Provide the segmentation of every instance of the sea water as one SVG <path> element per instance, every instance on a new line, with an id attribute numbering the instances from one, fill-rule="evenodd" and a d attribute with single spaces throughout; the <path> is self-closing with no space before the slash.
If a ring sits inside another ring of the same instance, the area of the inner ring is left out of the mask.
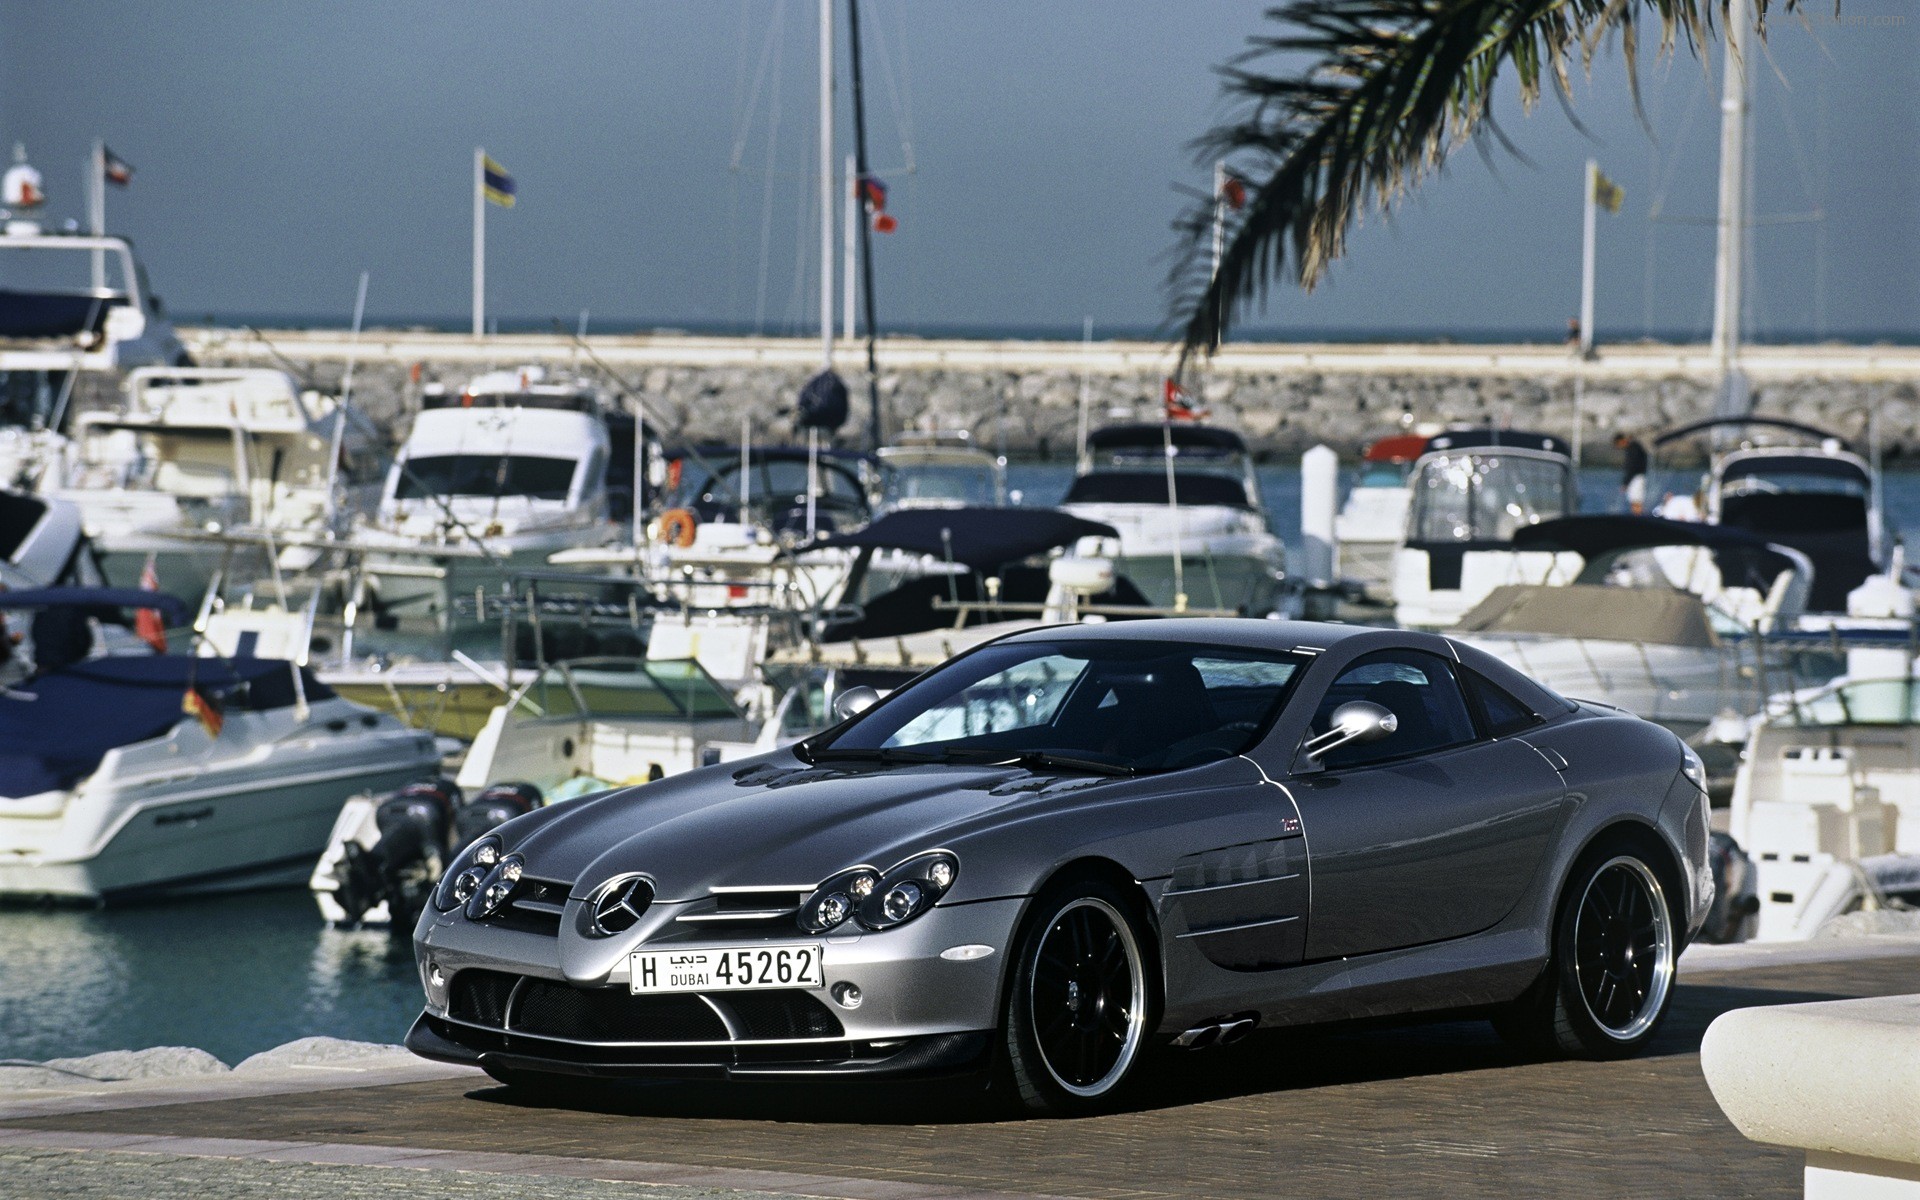
<path id="1" fill-rule="evenodd" d="M 418 1011 L 422 998 L 409 944 L 382 931 L 347 932 L 328 929 L 305 890 L 283 890 L 119 908 L 0 908 L 0 1058 L 39 1060 L 161 1045 L 198 1046 L 230 1063 L 298 1037 L 318 1035 L 397 1043 Z M 1301 492 L 1297 468 L 1262 468 L 1259 479 L 1276 530 L 1292 544 L 1297 536 Z M 1029 506 L 1056 503 L 1072 478 L 1070 465 L 1012 464 L 1008 483 Z M 1920 473 L 1888 475 L 1885 500 L 1889 531 L 1920 534 Z M 1618 473 L 1595 469 L 1582 472 L 1579 486 L 1585 512 L 1623 511 Z M 1687 485 L 1677 479 L 1656 481 L 1650 496 Z"/>

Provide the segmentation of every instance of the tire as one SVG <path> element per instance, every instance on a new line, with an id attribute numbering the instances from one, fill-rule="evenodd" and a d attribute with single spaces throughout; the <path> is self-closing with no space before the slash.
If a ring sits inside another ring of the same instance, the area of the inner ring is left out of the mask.
<path id="1" fill-rule="evenodd" d="M 1629 846 L 1614 845 L 1587 853 L 1571 872 L 1554 920 L 1551 958 L 1545 971 L 1530 991 L 1494 1015 L 1492 1024 L 1506 1038 L 1546 1054 L 1599 1059 L 1623 1058 L 1638 1052 L 1657 1032 L 1671 1003 L 1679 940 L 1667 888 L 1645 854 Z"/>
<path id="2" fill-rule="evenodd" d="M 1020 1107 L 1028 1113 L 1062 1116 L 1084 1115 L 1109 1109 L 1133 1079 L 1158 1017 L 1152 939 L 1130 900 L 1115 887 L 1097 880 L 1079 880 L 1048 888 L 1037 900 L 1020 938 L 1015 968 L 1004 1000 L 1002 1026 L 1005 1060 Z"/>

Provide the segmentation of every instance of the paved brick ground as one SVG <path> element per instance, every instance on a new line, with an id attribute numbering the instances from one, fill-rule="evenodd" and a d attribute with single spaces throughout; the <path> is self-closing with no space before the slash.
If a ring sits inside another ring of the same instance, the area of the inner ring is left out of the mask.
<path id="1" fill-rule="evenodd" d="M 752 1089 L 662 1086 L 580 1094 L 568 1110 L 530 1105 L 499 1088 L 444 1081 L 245 1101 L 222 1101 L 8 1121 L 11 1128 L 224 1137 L 647 1161 L 1016 1193 L 1044 1193 L 1087 1198 L 1189 1196 L 1798 1196 L 1799 1155 L 1748 1143 L 1721 1117 L 1698 1070 L 1698 1039 L 1713 1016 L 1738 1006 L 1920 991 L 1920 956 L 1789 964 L 1683 976 L 1672 1015 L 1649 1056 L 1618 1063 L 1525 1062 L 1478 1023 L 1264 1034 L 1230 1049 L 1168 1058 L 1155 1066 L 1142 1108 L 1083 1121 L 1010 1121 L 964 1085 Z"/>

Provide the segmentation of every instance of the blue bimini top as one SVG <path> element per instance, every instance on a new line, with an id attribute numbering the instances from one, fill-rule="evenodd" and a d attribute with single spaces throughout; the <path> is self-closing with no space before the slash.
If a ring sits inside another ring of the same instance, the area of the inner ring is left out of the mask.
<path id="1" fill-rule="evenodd" d="M 29 679 L 0 695 L 0 798 L 20 798 L 71 787 L 94 771 L 109 750 L 160 737 L 186 718 L 182 704 L 189 682 L 227 709 L 264 710 L 289 706 L 296 700 L 291 664 L 284 660 L 195 658 L 187 656 L 163 655 L 95 658 Z M 310 702 L 332 697 L 331 690 L 303 671 L 304 693 Z"/>

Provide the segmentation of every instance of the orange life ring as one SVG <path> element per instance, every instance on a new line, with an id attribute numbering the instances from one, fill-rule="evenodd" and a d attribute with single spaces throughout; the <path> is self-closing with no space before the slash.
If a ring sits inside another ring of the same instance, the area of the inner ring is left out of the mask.
<path id="1" fill-rule="evenodd" d="M 698 521 L 695 514 L 686 508 L 674 508 L 663 513 L 658 522 L 658 540 L 684 548 L 694 545 Z"/>

